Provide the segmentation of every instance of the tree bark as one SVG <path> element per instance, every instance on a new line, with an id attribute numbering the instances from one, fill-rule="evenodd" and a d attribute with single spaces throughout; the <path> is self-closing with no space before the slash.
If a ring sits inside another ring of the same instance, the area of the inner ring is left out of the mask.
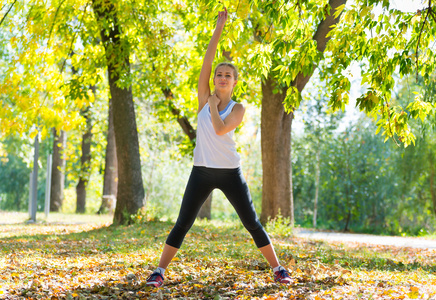
<path id="1" fill-rule="evenodd" d="M 275 218 L 279 212 L 283 217 L 289 217 L 292 224 L 294 223 L 294 214 L 292 188 L 291 141 L 291 131 L 293 114 L 286 114 L 282 103 L 286 95 L 286 88 L 281 88 L 277 94 L 273 93 L 274 87 L 279 86 L 273 78 L 267 78 L 262 84 L 262 101 L 261 124 L 263 179 L 262 206 L 261 221 L 265 222 L 270 218 Z M 340 15 L 335 19 L 333 15 L 337 7 L 346 3 L 346 0 L 330 0 L 325 9 L 330 9 L 329 13 L 324 20 L 320 22 L 313 38 L 317 43 L 317 50 L 323 53 L 327 43 L 330 38 L 326 35 L 332 30 L 331 26 L 335 24 L 339 21 Z M 309 80 L 313 74 L 313 71 L 306 75 L 300 72 L 291 83 L 301 93 Z"/>
<path id="2" fill-rule="evenodd" d="M 315 175 L 315 193 L 314 204 L 313 223 L 313 227 L 316 228 L 317 226 L 317 221 L 318 201 L 319 191 L 320 171 L 320 150 L 319 139 L 317 136 L 317 146 L 318 146 L 316 150 Z"/>
<path id="3" fill-rule="evenodd" d="M 50 212 L 59 212 L 62 206 L 64 198 L 64 194 L 65 174 L 64 175 L 65 163 L 66 163 L 63 154 L 63 152 L 66 147 L 66 133 L 61 129 L 59 135 L 55 128 L 53 129 L 54 143 L 53 141 L 52 168 L 51 186 L 50 197 Z"/>
<path id="4" fill-rule="evenodd" d="M 92 128 L 92 122 L 90 114 L 90 106 L 84 108 L 81 112 L 86 121 L 86 128 L 84 133 L 82 137 L 82 143 L 81 148 L 82 152 L 81 157 L 81 166 L 79 178 L 79 181 L 76 187 L 76 195 L 77 199 L 76 204 L 76 213 L 85 213 L 86 203 L 86 189 L 89 179 L 91 171 L 90 172 L 91 156 Z M 95 86 L 91 88 L 95 95 Z"/>
<path id="5" fill-rule="evenodd" d="M 103 190 L 102 203 L 98 212 L 98 214 L 107 213 L 113 214 L 116 202 L 117 189 L 118 181 L 117 162 L 115 136 L 113 122 L 113 115 L 112 102 L 109 98 L 108 128 L 105 161 L 104 179 Z"/>
<path id="6" fill-rule="evenodd" d="M 114 113 L 114 126 L 118 168 L 118 181 L 117 202 L 115 210 L 113 223 L 116 225 L 123 224 L 130 224 L 131 220 L 130 216 L 137 213 L 140 208 L 144 206 L 144 189 L 142 179 L 138 136 L 133 98 L 131 85 L 127 86 L 123 86 L 123 80 L 130 75 L 130 64 L 129 59 L 130 49 L 128 41 L 122 41 L 121 26 L 118 21 L 116 9 L 112 1 L 106 0 L 92 0 L 93 8 L 97 16 L 97 20 L 100 24 L 102 41 L 105 48 L 108 70 L 109 84 Z M 110 24 L 109 28 L 105 28 L 104 23 Z"/>
<path id="7" fill-rule="evenodd" d="M 435 173 L 435 161 L 434 156 L 433 149 L 430 148 L 428 151 L 429 151 L 429 156 L 428 154 L 429 160 L 430 169 L 429 176 L 430 193 L 431 197 L 433 206 L 433 212 L 436 217 L 436 194 Z"/>
<path id="8" fill-rule="evenodd" d="M 198 219 L 203 219 L 212 220 L 211 215 L 212 201 L 212 197 L 213 191 L 212 191 L 202 206 L 197 216 Z"/>
<path id="9" fill-rule="evenodd" d="M 347 214 L 345 219 L 345 223 L 344 227 L 343 232 L 347 232 L 350 230 L 348 229 L 351 219 L 351 214 L 353 207 L 352 208 L 353 203 L 351 203 L 352 191 L 352 177 L 351 173 L 350 160 L 351 156 L 350 154 L 350 150 L 345 141 L 343 142 L 344 148 L 345 170 L 346 173 L 343 179 L 346 179 L 346 183 L 344 187 L 345 189 L 344 193 L 345 195 L 346 206 Z M 376 211 L 374 215 L 377 215 Z"/>
<path id="10" fill-rule="evenodd" d="M 20 211 L 20 192 L 17 191 L 16 193 L 15 202 L 16 207 L 17 211 Z"/>
<path id="11" fill-rule="evenodd" d="M 262 82 L 261 130 L 261 141 L 262 161 L 263 177 L 262 200 L 262 210 L 260 219 L 264 223 L 268 222 L 268 218 L 274 218 L 279 214 L 285 217 L 291 217 L 291 162 L 290 158 L 291 142 L 291 126 L 293 117 L 293 113 L 287 114 L 284 109 L 283 102 L 286 96 L 286 88 L 280 88 L 278 93 L 274 94 L 273 90 L 277 89 L 277 83 L 273 78 L 268 78 Z"/>

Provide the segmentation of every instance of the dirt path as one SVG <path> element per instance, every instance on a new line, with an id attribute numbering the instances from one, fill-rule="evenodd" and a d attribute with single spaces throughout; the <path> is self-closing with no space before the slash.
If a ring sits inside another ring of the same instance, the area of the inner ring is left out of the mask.
<path id="1" fill-rule="evenodd" d="M 381 236 L 366 234 L 343 233 L 331 232 L 323 232 L 297 228 L 295 231 L 296 236 L 298 237 L 316 240 L 334 241 L 347 242 L 354 242 L 368 244 L 384 245 L 388 246 L 405 247 L 417 248 L 426 249 L 436 249 L 436 240 L 420 238 L 410 237 L 385 236 Z"/>

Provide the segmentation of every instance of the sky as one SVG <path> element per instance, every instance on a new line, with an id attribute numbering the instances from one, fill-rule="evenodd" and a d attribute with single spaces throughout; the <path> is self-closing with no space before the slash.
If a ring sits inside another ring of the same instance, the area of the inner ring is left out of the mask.
<path id="1" fill-rule="evenodd" d="M 415 12 L 419 9 L 423 9 L 427 4 L 428 6 L 428 0 L 422 1 L 424 0 L 390 0 L 390 5 L 394 8 L 398 9 L 405 12 Z"/>

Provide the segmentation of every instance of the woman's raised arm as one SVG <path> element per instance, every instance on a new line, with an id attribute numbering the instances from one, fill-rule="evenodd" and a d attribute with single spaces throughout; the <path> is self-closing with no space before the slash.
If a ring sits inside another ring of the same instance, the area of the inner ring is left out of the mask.
<path id="1" fill-rule="evenodd" d="M 218 13 L 218 17 L 216 27 L 213 34 L 211 39 L 207 48 L 199 78 L 198 87 L 198 113 L 202 109 L 207 102 L 208 98 L 211 94 L 209 83 L 211 73 L 212 69 L 212 65 L 216 52 L 218 43 L 225 24 L 227 20 L 227 11 L 226 9 L 223 11 Z"/>

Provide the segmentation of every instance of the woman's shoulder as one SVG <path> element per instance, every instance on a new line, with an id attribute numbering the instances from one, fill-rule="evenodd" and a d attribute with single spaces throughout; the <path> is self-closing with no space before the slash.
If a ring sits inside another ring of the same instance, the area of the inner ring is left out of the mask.
<path id="1" fill-rule="evenodd" d="M 245 106 L 241 103 L 235 102 L 232 109 L 232 112 L 240 114 L 244 114 L 245 112 Z"/>
<path id="2" fill-rule="evenodd" d="M 245 110 L 245 106 L 243 104 L 232 100 L 234 103 L 233 109 L 241 109 Z"/>

